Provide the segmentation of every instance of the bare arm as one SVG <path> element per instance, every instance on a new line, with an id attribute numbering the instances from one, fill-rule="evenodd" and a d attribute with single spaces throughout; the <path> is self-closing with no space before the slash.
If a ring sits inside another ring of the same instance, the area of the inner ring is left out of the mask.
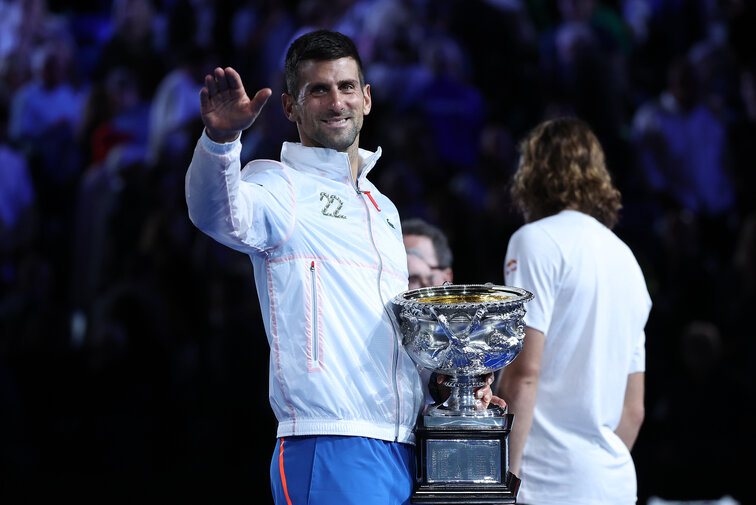
<path id="1" fill-rule="evenodd" d="M 645 416 L 644 399 L 644 384 L 645 374 L 642 372 L 639 372 L 628 375 L 622 415 L 618 426 L 615 432 L 631 451 L 636 440 Z"/>
<path id="2" fill-rule="evenodd" d="M 510 464 L 510 471 L 515 474 L 519 474 L 524 447 L 532 425 L 534 410 L 541 367 L 541 361 L 545 340 L 544 333 L 526 326 L 523 349 L 514 361 L 502 370 L 496 389 L 497 394 L 508 404 L 510 413 L 514 414 L 515 420 L 509 436 Z"/>
<path id="3" fill-rule="evenodd" d="M 273 92 L 268 88 L 260 89 L 251 100 L 247 95 L 240 76 L 232 67 L 223 68 L 216 67 L 211 75 L 205 76 L 205 84 L 200 93 L 200 102 L 202 119 L 209 137 L 216 142 L 223 143 L 235 140 L 243 130 L 250 127 Z"/>

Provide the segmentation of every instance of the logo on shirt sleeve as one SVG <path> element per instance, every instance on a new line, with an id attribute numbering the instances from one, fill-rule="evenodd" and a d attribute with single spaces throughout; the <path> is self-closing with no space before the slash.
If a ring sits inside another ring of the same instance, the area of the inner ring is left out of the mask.
<path id="1" fill-rule="evenodd" d="M 505 268 L 505 276 L 507 276 L 511 274 L 517 270 L 517 260 L 515 259 L 511 259 L 506 263 Z"/>

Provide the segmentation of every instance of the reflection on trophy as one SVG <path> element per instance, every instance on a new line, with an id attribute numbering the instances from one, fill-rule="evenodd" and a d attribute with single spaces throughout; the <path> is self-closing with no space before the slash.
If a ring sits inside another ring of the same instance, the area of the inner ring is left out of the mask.
<path id="1" fill-rule="evenodd" d="M 515 502 L 520 480 L 508 470 L 508 436 L 515 416 L 492 404 L 487 410 L 475 410 L 474 389 L 484 385 L 483 376 L 500 369 L 512 362 L 521 350 L 524 336 L 524 303 L 534 298 L 530 292 L 515 287 L 492 285 L 446 285 L 405 291 L 392 299 L 390 303 L 394 319 L 402 331 L 404 348 L 416 364 L 446 376 L 445 384 L 452 392 L 445 403 L 426 407 L 418 422 L 417 435 L 418 480 L 411 498 L 411 503 L 444 504 L 501 504 Z"/>

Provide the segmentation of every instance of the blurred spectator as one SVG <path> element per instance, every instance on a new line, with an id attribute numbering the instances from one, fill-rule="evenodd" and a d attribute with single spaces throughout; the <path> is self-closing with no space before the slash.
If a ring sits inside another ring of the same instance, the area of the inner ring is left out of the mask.
<path id="1" fill-rule="evenodd" d="M 411 170 L 421 179 L 423 188 L 422 205 L 428 209 L 424 215 L 433 222 L 442 222 L 451 229 L 460 229 L 458 222 L 477 220 L 484 208 L 485 196 L 484 177 L 480 169 L 480 137 L 487 114 L 487 103 L 481 90 L 470 81 L 468 52 L 451 34 L 436 31 L 417 49 L 419 64 L 415 68 L 423 68 L 424 72 L 413 71 L 410 65 L 394 67 L 399 72 L 404 71 L 403 77 L 398 78 L 386 98 L 395 122 L 411 116 L 416 123 L 417 133 L 397 140 L 408 145 L 404 149 L 414 150 L 421 149 L 422 163 L 411 163 Z M 401 86 L 408 86 L 417 92 L 403 92 Z M 406 40 L 408 52 L 413 50 Z"/>
<path id="2" fill-rule="evenodd" d="M 75 48 L 63 39 L 49 41 L 33 55 L 34 78 L 18 88 L 11 97 L 8 130 L 9 141 L 26 156 L 36 193 L 41 214 L 39 236 L 40 242 L 45 250 L 55 250 L 57 254 L 51 257 L 56 264 L 55 269 L 62 268 L 68 262 L 67 251 L 59 246 L 66 243 L 71 209 L 69 196 L 81 171 L 81 160 L 75 137 L 82 109 L 84 95 L 75 83 Z"/>
<path id="3" fill-rule="evenodd" d="M 74 83 L 75 59 L 73 47 L 60 41 L 55 41 L 47 44 L 33 55 L 34 78 L 17 89 L 11 97 L 11 106 L 8 130 L 9 139 L 29 153 L 44 152 L 43 158 L 46 168 L 50 169 L 50 176 L 61 179 L 60 152 L 49 147 L 71 142 L 82 110 L 83 95 Z"/>
<path id="4" fill-rule="evenodd" d="M 641 103 L 657 95 L 666 86 L 666 74 L 671 62 L 685 54 L 696 42 L 702 40 L 706 33 L 706 20 L 707 6 L 717 3 L 706 0 L 623 0 L 623 17 L 632 28 L 634 39 L 634 50 L 632 55 L 630 83 L 632 84 L 636 103 Z"/>
<path id="5" fill-rule="evenodd" d="M 237 5 L 231 20 L 232 39 L 234 48 L 233 61 L 228 64 L 237 69 L 249 89 L 258 89 L 264 87 L 271 87 L 276 95 L 284 89 L 283 64 L 286 51 L 297 30 L 297 21 L 294 7 L 278 0 L 242 1 Z M 297 136 L 296 129 L 283 114 L 268 114 L 261 117 L 255 130 L 243 132 L 243 140 L 242 163 L 256 158 L 277 159 L 280 153 L 280 145 L 283 140 L 296 140 Z M 318 0 L 317 6 L 329 11 L 331 4 L 324 6 L 322 0 Z"/>
<path id="6" fill-rule="evenodd" d="M 694 69 L 688 60 L 683 58 L 676 61 L 669 69 L 667 88 L 658 98 L 642 105 L 638 110 L 633 121 L 633 129 L 641 169 L 652 192 L 673 205 L 687 210 L 698 216 L 720 216 L 733 208 L 734 202 L 734 192 L 726 166 L 727 139 L 725 129 L 719 118 L 700 100 L 698 82 Z"/>
<path id="7" fill-rule="evenodd" d="M 142 98 L 139 92 L 138 79 L 132 70 L 126 67 L 113 67 L 107 74 L 105 82 L 105 103 L 91 103 L 99 96 L 95 95 L 90 97 L 89 107 L 106 108 L 107 118 L 95 128 L 90 139 L 91 145 L 92 163 L 100 163 L 106 161 L 113 171 L 131 163 L 146 161 L 149 125 L 150 102 Z"/>
<path id="8" fill-rule="evenodd" d="M 192 144 L 202 126 L 197 124 L 197 97 L 203 84 L 204 75 L 212 70 L 206 56 L 207 52 L 198 46 L 189 46 L 182 51 L 178 65 L 163 77 L 151 102 L 150 111 L 148 162 L 153 165 L 160 163 L 184 167 L 186 163 L 184 158 L 192 149 Z"/>
<path id="9" fill-rule="evenodd" d="M 7 107 L 5 103 L 0 100 L 0 287 L 14 277 L 14 265 L 15 253 L 30 243 L 34 230 L 34 218 L 36 206 L 36 194 L 28 164 L 26 158 L 19 152 L 6 142 Z"/>
<path id="10" fill-rule="evenodd" d="M 626 112 L 630 99 L 625 81 L 627 71 L 626 62 L 629 51 L 629 37 L 618 13 L 603 3 L 593 0 L 559 0 L 557 4 L 560 17 L 556 25 L 541 35 L 541 81 L 544 86 L 545 118 L 554 118 L 563 115 L 574 115 L 588 122 L 600 140 L 615 173 L 623 171 L 625 167 L 619 164 L 624 158 L 616 154 L 623 127 L 628 119 Z"/>
<path id="11" fill-rule="evenodd" d="M 112 36 L 103 46 L 94 71 L 94 79 L 103 81 L 114 67 L 128 68 L 138 80 L 138 89 L 141 100 L 150 100 L 160 80 L 165 73 L 165 58 L 169 55 L 164 55 L 159 46 L 156 34 L 158 27 L 158 13 L 150 0 L 114 0 L 112 4 L 111 17 L 113 28 Z"/>
<path id="12" fill-rule="evenodd" d="M 216 2 L 208 0 L 175 0 L 163 7 L 167 10 L 168 40 L 160 44 L 170 53 L 166 55 L 170 64 L 175 58 L 174 52 L 180 52 L 185 47 L 198 47 L 207 51 L 218 50 L 222 53 L 229 51 L 231 38 L 228 28 L 223 24 L 230 22 L 226 17 L 227 12 L 236 2 Z"/>
<path id="13" fill-rule="evenodd" d="M 414 289 L 441 285 L 445 282 L 453 282 L 452 262 L 453 256 L 445 234 L 437 227 L 419 218 L 413 218 L 402 222 L 403 241 L 407 254 L 409 278 L 409 289 Z"/>
<path id="14" fill-rule="evenodd" d="M 375 62 L 394 59 L 391 53 L 396 43 L 402 44 L 408 41 L 412 47 L 416 47 L 422 44 L 428 28 L 428 20 L 425 14 L 427 3 L 411 0 L 337 0 L 342 7 L 339 16 L 333 28 L 346 34 L 354 39 L 365 62 L 369 62 L 368 69 Z M 434 10 L 444 10 L 447 3 L 435 3 Z"/>
<path id="15" fill-rule="evenodd" d="M 543 99 L 542 94 L 543 86 L 538 73 L 539 58 L 537 34 L 533 20 L 528 16 L 529 8 L 539 9 L 532 1 L 513 0 L 501 2 L 486 0 L 455 0 L 448 3 L 446 8 L 437 7 L 438 3 L 427 3 L 435 29 L 446 32 L 462 45 L 466 56 L 466 63 L 470 69 L 471 83 L 484 94 L 486 102 L 487 120 L 503 122 L 515 135 L 522 135 L 534 125 L 539 105 Z"/>
<path id="16" fill-rule="evenodd" d="M 283 57 L 296 28 L 294 14 L 287 4 L 278 0 L 263 0 L 252 2 L 243 2 L 237 8 L 233 17 L 233 39 L 236 51 L 235 65 L 250 89 L 257 89 L 263 86 L 280 86 Z"/>
<path id="17" fill-rule="evenodd" d="M 59 39 L 69 37 L 67 25 L 61 17 L 50 13 L 46 0 L 1 0 L 0 5 L 0 73 L 3 77 L 3 86 L 7 88 L 7 92 L 12 93 L 21 85 L 33 77 L 32 58 L 35 53 L 50 42 Z"/>
<path id="18" fill-rule="evenodd" d="M 692 46 L 688 54 L 689 59 L 695 69 L 699 84 L 699 91 L 701 102 L 707 104 L 712 111 L 720 117 L 725 117 L 727 107 L 731 105 L 732 100 L 737 94 L 737 65 L 733 51 L 727 43 L 727 27 L 720 21 L 710 23 L 709 30 L 706 38 Z"/>
<path id="19" fill-rule="evenodd" d="M 147 212 L 143 206 L 154 204 L 152 193 L 145 191 L 136 202 L 128 201 L 124 196 L 137 185 L 145 178 L 146 168 L 150 104 L 140 97 L 137 80 L 130 69 L 115 67 L 109 71 L 104 87 L 94 86 L 88 102 L 88 125 L 83 132 L 91 132 L 89 137 L 82 136 L 82 141 L 90 145 L 91 161 L 79 179 L 72 205 L 74 216 L 71 231 L 74 237 L 70 272 L 71 304 L 75 320 L 82 320 L 80 331 L 72 335 L 74 343 L 79 343 L 84 337 L 90 307 L 103 288 L 121 279 L 123 274 L 131 265 L 138 233 Z M 114 216 L 122 209 L 130 214 L 130 219 L 124 223 L 114 223 Z M 129 246 L 121 249 L 121 241 L 127 242 Z"/>
<path id="20" fill-rule="evenodd" d="M 467 68 L 468 57 L 460 45 L 451 36 L 427 41 L 419 52 L 421 61 L 431 72 L 431 78 L 423 84 L 401 81 L 412 86 L 417 84 L 418 92 L 415 103 L 411 105 L 420 112 L 434 139 L 434 155 L 438 157 L 440 163 L 446 165 L 450 177 L 458 173 L 469 174 L 478 167 L 478 157 L 479 139 L 485 117 L 484 97 L 480 90 L 470 83 Z M 437 166 L 435 170 L 438 176 L 443 177 L 443 167 Z"/>
<path id="21" fill-rule="evenodd" d="M 432 77 L 432 69 L 427 65 L 429 61 L 420 61 L 419 50 L 410 38 L 410 33 L 398 33 L 394 38 L 382 40 L 386 42 L 375 55 L 376 59 L 367 70 L 366 80 L 371 83 L 371 91 L 374 99 L 377 103 L 384 104 L 390 111 L 403 116 L 411 107 L 419 105 L 422 101 L 424 88 L 430 85 Z M 441 50 L 436 43 L 436 50 Z"/>

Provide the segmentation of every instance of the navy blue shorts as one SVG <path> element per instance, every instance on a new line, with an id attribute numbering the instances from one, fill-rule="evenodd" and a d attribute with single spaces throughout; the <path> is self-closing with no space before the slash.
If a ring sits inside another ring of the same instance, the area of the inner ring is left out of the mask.
<path id="1" fill-rule="evenodd" d="M 409 505 L 409 498 L 414 484 L 415 468 L 414 446 L 362 437 L 340 436 L 298 436 L 279 438 L 272 458 L 270 471 L 272 492 L 276 505 L 352 505 Z"/>

